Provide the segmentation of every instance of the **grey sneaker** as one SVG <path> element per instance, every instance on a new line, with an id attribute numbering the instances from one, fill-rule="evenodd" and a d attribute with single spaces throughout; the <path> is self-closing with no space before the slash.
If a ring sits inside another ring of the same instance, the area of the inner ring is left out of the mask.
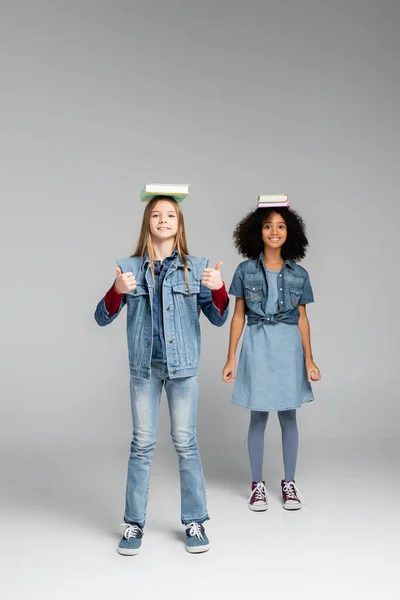
<path id="1" fill-rule="evenodd" d="M 141 547 L 143 534 L 143 530 L 137 525 L 132 525 L 125 523 L 121 524 L 125 529 L 117 550 L 119 554 L 127 556 L 135 555 L 139 553 Z"/>
<path id="2" fill-rule="evenodd" d="M 186 539 L 186 550 L 190 553 L 201 553 L 205 552 L 209 550 L 209 541 L 204 528 L 203 524 L 192 522 L 192 523 L 185 525 Z"/>

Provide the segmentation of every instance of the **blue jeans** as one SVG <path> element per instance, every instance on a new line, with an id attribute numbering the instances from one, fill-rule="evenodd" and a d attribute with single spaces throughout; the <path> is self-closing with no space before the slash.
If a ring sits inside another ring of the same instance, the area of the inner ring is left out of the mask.
<path id="1" fill-rule="evenodd" d="M 125 514 L 124 520 L 128 523 L 136 523 L 143 528 L 145 522 L 152 456 L 155 448 L 157 436 L 159 407 L 162 389 L 165 385 L 168 402 L 171 426 L 171 438 L 178 455 L 181 491 L 181 520 L 184 525 L 193 521 L 201 523 L 209 518 L 207 511 L 204 476 L 196 436 L 196 427 L 198 392 L 198 376 L 169 379 L 166 365 L 162 363 L 152 363 L 150 380 L 131 376 L 130 389 L 133 426 L 133 436 L 128 466 L 126 493 Z"/>

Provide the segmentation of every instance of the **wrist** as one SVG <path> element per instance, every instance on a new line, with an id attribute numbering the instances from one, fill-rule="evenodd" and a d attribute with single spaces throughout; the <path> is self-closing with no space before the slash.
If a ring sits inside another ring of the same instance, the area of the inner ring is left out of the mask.
<path id="1" fill-rule="evenodd" d="M 118 294 L 122 296 L 123 294 L 120 292 L 119 291 L 117 288 L 115 284 L 114 285 L 114 291 Z"/>

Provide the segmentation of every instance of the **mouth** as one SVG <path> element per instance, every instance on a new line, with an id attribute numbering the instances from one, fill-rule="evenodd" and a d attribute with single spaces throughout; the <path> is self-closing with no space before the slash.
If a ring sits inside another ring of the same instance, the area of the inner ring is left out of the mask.
<path id="1" fill-rule="evenodd" d="M 168 227 L 160 227 L 156 229 L 158 229 L 158 231 L 168 231 L 171 229 Z"/>
<path id="2" fill-rule="evenodd" d="M 269 239 L 268 237 L 269 241 L 273 242 L 277 242 L 281 241 L 281 238 L 279 237 L 269 237 Z"/>

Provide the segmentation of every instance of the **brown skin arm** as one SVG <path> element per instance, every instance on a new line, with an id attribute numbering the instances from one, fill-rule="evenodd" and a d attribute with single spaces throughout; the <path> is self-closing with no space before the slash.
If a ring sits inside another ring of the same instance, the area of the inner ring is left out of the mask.
<path id="1" fill-rule="evenodd" d="M 222 371 L 222 379 L 226 382 L 234 382 L 236 373 L 236 363 L 235 356 L 238 344 L 245 325 L 245 300 L 242 298 L 236 298 L 234 314 L 231 321 L 230 330 L 230 334 L 228 354 L 227 361 Z"/>
<path id="2" fill-rule="evenodd" d="M 319 381 L 321 377 L 320 371 L 314 362 L 312 354 L 311 345 L 310 327 L 305 305 L 299 305 L 298 308 L 300 314 L 298 323 L 298 327 L 300 332 L 305 359 L 308 381 Z"/>

